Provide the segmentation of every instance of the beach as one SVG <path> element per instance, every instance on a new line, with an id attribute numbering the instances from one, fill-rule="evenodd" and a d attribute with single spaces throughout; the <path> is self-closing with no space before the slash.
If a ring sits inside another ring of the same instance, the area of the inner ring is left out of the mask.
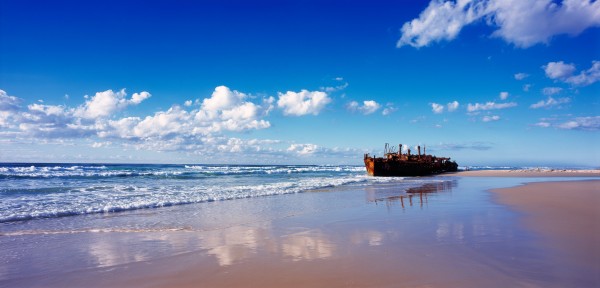
<path id="1" fill-rule="evenodd" d="M 562 172 L 559 177 L 536 171 L 466 171 L 452 174 L 374 182 L 359 182 L 311 189 L 297 193 L 195 203 L 157 208 L 2 223 L 0 239 L 1 256 L 0 286 L 7 287 L 249 287 L 564 287 L 595 287 L 600 285 L 598 250 L 600 190 L 598 171 L 578 172 Z"/>
<path id="2" fill-rule="evenodd" d="M 542 241 L 542 245 L 546 245 L 557 252 L 557 262 L 561 259 L 569 259 L 590 270 L 600 274 L 600 181 L 576 181 L 533 183 L 506 189 L 494 190 L 500 203 L 507 204 L 523 214 L 522 222 L 530 229 L 535 232 L 546 241 Z"/>
<path id="3" fill-rule="evenodd" d="M 600 177 L 600 170 L 588 169 L 518 169 L 512 169 L 508 170 L 484 170 L 462 171 L 456 173 L 457 176 L 472 177 Z"/>
<path id="4" fill-rule="evenodd" d="M 554 0 L 292 1 L 38 1 L 0 0 L 0 288 L 69 288 L 290 287 L 543 288 L 600 287 L 600 148 L 600 88 L 600 0 Z"/>

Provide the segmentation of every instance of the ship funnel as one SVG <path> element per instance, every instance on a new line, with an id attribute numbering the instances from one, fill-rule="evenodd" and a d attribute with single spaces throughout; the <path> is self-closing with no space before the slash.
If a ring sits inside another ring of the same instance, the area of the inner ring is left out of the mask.
<path id="1" fill-rule="evenodd" d="M 418 151 L 418 155 L 420 158 L 421 154 L 421 149 L 420 144 L 418 147 L 417 145 Z"/>

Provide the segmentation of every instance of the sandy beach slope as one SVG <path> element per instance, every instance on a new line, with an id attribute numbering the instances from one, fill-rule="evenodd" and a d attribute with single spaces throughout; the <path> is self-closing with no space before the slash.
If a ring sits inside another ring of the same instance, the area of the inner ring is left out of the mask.
<path id="1" fill-rule="evenodd" d="M 542 236 L 542 243 L 559 252 L 558 257 L 565 257 L 569 260 L 595 270 L 600 274 L 600 181 L 595 179 L 588 181 L 576 181 L 533 183 L 510 188 L 493 190 L 496 194 L 499 202 L 513 207 L 524 215 L 524 224 L 530 229 Z"/>
<path id="2" fill-rule="evenodd" d="M 452 173 L 452 175 L 468 177 L 600 177 L 600 170 L 595 169 L 581 170 L 557 169 L 520 169 L 516 170 L 484 170 L 462 171 L 456 173 Z"/>

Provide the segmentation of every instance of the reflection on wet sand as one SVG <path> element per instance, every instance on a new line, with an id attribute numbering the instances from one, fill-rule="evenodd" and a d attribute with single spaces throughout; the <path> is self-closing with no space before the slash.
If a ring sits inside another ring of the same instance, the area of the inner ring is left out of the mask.
<path id="1" fill-rule="evenodd" d="M 228 266 L 248 260 L 257 255 L 265 252 L 271 255 L 275 255 L 295 261 L 325 259 L 332 257 L 336 250 L 336 245 L 322 229 L 313 229 L 297 231 L 287 234 L 281 234 L 273 229 L 271 221 L 257 221 L 256 224 L 236 226 L 207 231 L 181 231 L 175 235 L 168 233 L 145 233 L 137 239 L 146 243 L 153 241 L 156 247 L 166 250 L 171 250 L 173 253 L 198 250 L 204 250 L 207 254 L 215 257 L 219 266 Z M 412 187 L 392 189 L 366 189 L 368 201 L 376 203 L 385 202 L 388 207 L 398 203 L 404 208 L 419 204 L 421 208 L 428 203 L 430 194 L 451 191 L 456 185 L 456 181 L 441 181 L 433 183 L 426 183 Z M 115 242 L 109 238 L 103 237 L 89 244 L 89 252 L 100 266 L 112 266 L 130 262 L 136 262 L 143 261 L 148 259 L 147 251 L 137 251 L 133 249 L 122 249 L 122 243 Z M 386 234 L 383 230 L 365 229 L 354 230 L 351 234 L 346 236 L 352 245 L 382 246 Z M 464 238 L 464 227 L 446 222 L 440 222 L 435 232 L 436 238 L 440 241 L 449 237 L 460 239 Z"/>
<path id="2" fill-rule="evenodd" d="M 77 249 L 89 255 L 94 267 L 108 267 L 151 260 L 157 256 L 156 251 L 160 251 L 166 255 L 176 255 L 196 251 L 205 251 L 206 255 L 215 257 L 217 264 L 222 267 L 228 266 L 248 260 L 262 253 L 270 255 L 278 255 L 282 258 L 290 258 L 294 261 L 323 259 L 331 257 L 335 250 L 334 244 L 321 229 L 303 229 L 299 232 L 296 230 L 288 234 L 282 234 L 273 229 L 271 221 L 265 221 L 251 225 L 241 225 L 206 231 L 189 230 L 173 232 L 156 232 L 139 230 L 135 232 L 113 234 L 109 233 L 100 237 L 94 237 L 87 241 L 81 241 Z M 369 240 L 374 243 L 379 240 Z M 132 245 L 136 242 L 140 245 Z"/>
<path id="3" fill-rule="evenodd" d="M 220 266 L 228 266 L 242 261 L 253 256 L 260 250 L 264 250 L 271 254 L 279 254 L 285 257 L 291 257 L 293 261 L 305 260 L 324 259 L 333 256 L 334 246 L 320 230 L 311 230 L 275 237 L 271 228 L 267 226 L 263 227 L 232 227 L 224 230 L 212 231 L 202 237 L 203 239 L 202 244 L 203 248 L 208 250 L 208 254 L 213 255 L 216 257 Z"/>
<path id="4" fill-rule="evenodd" d="M 268 240 L 271 239 L 268 225 L 256 227 L 236 226 L 220 230 L 208 231 L 202 234 L 202 241 L 201 246 L 208 250 L 208 254 L 216 257 L 220 266 L 228 266 L 252 256 L 262 246 L 270 247 L 275 244 Z"/>
<path id="5" fill-rule="evenodd" d="M 94 237 L 93 233 L 87 236 L 91 236 L 88 246 L 81 247 L 83 251 L 89 254 L 96 264 L 97 267 L 107 267 L 130 263 L 146 261 L 156 257 L 156 253 L 155 249 L 172 254 L 179 254 L 184 252 L 197 250 L 202 248 L 199 238 L 191 231 L 168 231 L 156 232 L 140 230 L 129 230 L 129 232 L 123 232 L 119 233 L 107 232 L 99 237 Z M 129 246 L 134 242 L 140 243 L 142 245 Z"/>
<path id="6" fill-rule="evenodd" d="M 335 250 L 335 246 L 321 229 L 314 229 L 278 236 L 268 222 L 255 227 L 247 226 L 237 226 L 209 231 L 188 231 L 180 233 L 135 233 L 121 237 L 101 237 L 89 242 L 84 249 L 95 261 L 95 267 L 107 267 L 150 260 L 152 256 L 152 249 L 132 249 L 130 245 L 133 241 L 143 243 L 140 247 L 147 247 L 149 242 L 153 242 L 152 247 L 172 255 L 180 254 L 192 251 L 204 250 L 206 254 L 215 257 L 219 266 L 228 266 L 242 262 L 264 252 L 271 255 L 279 255 L 283 258 L 289 258 L 293 261 L 325 259 L 331 257 Z M 368 231 L 361 236 L 353 235 L 353 243 L 359 244 L 367 240 L 371 246 L 381 242 L 382 235 L 376 231 Z"/>
<path id="7" fill-rule="evenodd" d="M 333 255 L 334 247 L 333 243 L 327 239 L 323 233 L 319 231 L 307 231 L 305 232 L 297 233 L 285 236 L 282 238 L 281 251 L 285 256 L 291 257 L 295 261 L 304 260 L 325 259 L 330 257 Z"/>
<path id="8" fill-rule="evenodd" d="M 367 200 L 376 204 L 380 202 L 385 202 L 387 207 L 391 207 L 395 203 L 399 202 L 402 208 L 406 206 L 413 206 L 413 197 L 419 198 L 414 200 L 419 202 L 419 206 L 422 207 L 428 204 L 428 195 L 432 193 L 445 192 L 450 192 L 458 185 L 455 179 L 450 181 L 443 181 L 432 183 L 426 183 L 416 187 L 411 187 L 404 189 L 397 189 L 390 193 L 390 190 L 384 190 L 385 194 L 377 190 L 367 188 Z"/>
<path id="9" fill-rule="evenodd" d="M 383 241 L 385 235 L 381 232 L 376 230 L 367 230 L 365 231 L 356 231 L 350 236 L 351 242 L 352 244 L 357 245 L 362 245 L 363 243 L 367 243 L 369 247 L 370 246 L 378 246 L 382 245 Z"/>
<path id="10" fill-rule="evenodd" d="M 97 262 L 98 267 L 107 267 L 114 266 L 126 263 L 143 261 L 146 260 L 146 255 L 139 253 L 134 253 L 129 249 L 114 242 L 107 238 L 101 238 L 96 241 L 90 244 L 87 250 L 90 254 Z"/>
<path id="11" fill-rule="evenodd" d="M 436 238 L 439 242 L 443 242 L 447 239 L 453 240 L 458 243 L 462 243 L 465 238 L 465 227 L 464 223 L 460 222 L 444 222 L 440 221 L 436 230 Z M 476 234 L 475 232 L 472 234 Z"/>
<path id="12" fill-rule="evenodd" d="M 193 251 L 204 250 L 206 254 L 215 257 L 219 266 L 229 266 L 252 258 L 259 254 L 264 253 L 271 255 L 279 255 L 283 258 L 289 258 L 293 261 L 324 259 L 331 257 L 335 250 L 333 242 L 329 240 L 326 234 L 319 229 L 313 229 L 281 235 L 272 229 L 270 220 L 255 226 L 236 226 L 208 231 L 188 231 L 171 234 L 170 233 L 131 235 L 137 241 L 147 243 L 153 241 L 153 246 L 172 255 Z M 113 266 L 149 260 L 149 251 L 143 251 L 132 249 L 120 241 L 116 241 L 111 237 L 102 237 L 90 243 L 87 250 L 99 267 Z M 374 243 L 381 240 L 371 239 L 370 242 Z"/>

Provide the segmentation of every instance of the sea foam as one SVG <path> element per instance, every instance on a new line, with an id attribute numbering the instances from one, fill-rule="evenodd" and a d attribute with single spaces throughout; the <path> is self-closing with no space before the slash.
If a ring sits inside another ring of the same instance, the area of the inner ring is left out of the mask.
<path id="1" fill-rule="evenodd" d="M 312 166 L 290 165 L 283 166 L 233 165 L 107 165 L 59 164 L 6 164 L 0 167 L 0 178 L 4 184 L 0 188 L 0 222 L 4 222 L 95 213 L 109 213 L 130 210 L 154 208 L 186 204 L 298 193 L 313 190 L 352 184 L 358 185 L 370 182 L 396 181 L 402 178 L 381 178 L 367 177 L 362 166 Z"/>

